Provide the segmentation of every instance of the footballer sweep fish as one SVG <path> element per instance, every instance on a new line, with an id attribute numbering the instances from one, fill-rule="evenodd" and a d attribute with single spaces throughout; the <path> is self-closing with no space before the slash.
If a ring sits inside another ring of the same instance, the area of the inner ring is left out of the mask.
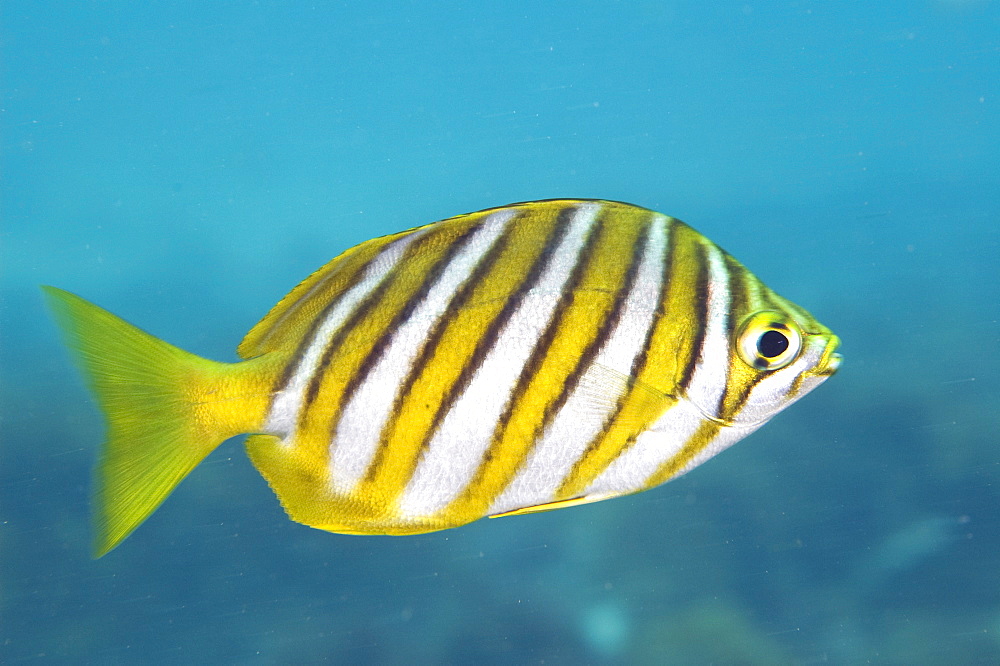
<path id="1" fill-rule="evenodd" d="M 480 518 L 551 509 L 635 493 L 683 474 L 747 435 L 837 371 L 839 339 L 804 310 L 774 293 L 718 246 L 673 217 L 614 201 L 566 199 L 521 203 L 468 214 L 361 243 L 343 253 L 299 284 L 252 329 L 238 347 L 240 363 L 217 363 L 180 350 L 69 292 L 46 286 L 44 293 L 107 420 L 107 435 L 97 463 L 94 500 L 95 552 L 99 557 L 117 545 L 151 514 L 185 476 L 225 439 L 247 433 L 246 450 L 293 520 L 316 528 L 344 534 L 414 534 L 455 527 Z"/>

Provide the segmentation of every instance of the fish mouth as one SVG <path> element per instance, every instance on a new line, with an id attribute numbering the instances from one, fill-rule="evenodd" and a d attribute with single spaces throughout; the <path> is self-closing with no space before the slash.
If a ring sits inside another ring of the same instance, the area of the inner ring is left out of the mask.
<path id="1" fill-rule="evenodd" d="M 831 376 L 837 371 L 841 364 L 843 356 L 835 351 L 840 345 L 839 337 L 835 335 L 831 335 L 827 342 L 822 356 L 814 371 L 814 375 L 825 376 Z"/>

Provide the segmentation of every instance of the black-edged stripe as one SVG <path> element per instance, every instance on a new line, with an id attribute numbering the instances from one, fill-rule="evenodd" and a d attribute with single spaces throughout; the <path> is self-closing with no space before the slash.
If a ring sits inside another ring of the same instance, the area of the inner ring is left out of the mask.
<path id="1" fill-rule="evenodd" d="M 727 325 L 726 330 L 730 340 L 734 340 L 736 327 L 740 322 L 740 315 L 753 311 L 754 295 L 751 291 L 749 281 L 750 277 L 746 268 L 731 256 L 723 251 L 724 264 L 729 275 L 728 283 L 729 289 L 729 303 Z"/>
<path id="2" fill-rule="evenodd" d="M 708 252 L 705 246 L 706 241 L 697 235 L 694 239 L 695 255 L 694 260 L 697 264 L 698 270 L 695 286 L 691 297 L 695 307 L 696 315 L 693 322 L 691 348 L 691 353 L 674 389 L 677 394 L 685 393 L 689 387 L 699 363 L 702 359 L 708 327 L 709 308 L 709 284 L 711 280 L 711 270 L 709 265 Z"/>
<path id="3" fill-rule="evenodd" d="M 605 207 L 601 209 L 599 216 L 589 231 L 589 235 L 568 278 L 563 284 L 559 299 L 547 325 L 539 337 L 516 381 L 513 389 L 495 425 L 490 444 L 485 450 L 476 472 L 463 493 L 467 493 L 480 483 L 486 470 L 486 465 L 494 456 L 516 408 L 524 398 L 526 391 L 538 373 L 561 329 L 567 312 L 601 244 L 607 242 L 607 234 L 614 233 L 615 226 L 607 223 L 607 218 L 616 212 Z M 542 417 L 536 423 L 532 439 L 532 445 L 525 450 L 517 466 L 511 470 L 510 482 L 516 476 L 516 472 L 524 465 L 534 448 L 540 441 L 545 428 L 568 398 L 578 383 L 583 373 L 609 334 L 607 324 L 609 319 L 607 315 L 595 336 L 586 346 L 564 383 L 564 388 L 544 410 Z M 625 300 L 620 287 L 612 304 L 612 312 L 619 316 Z M 630 264 L 628 274 L 636 273 L 637 268 Z"/>
<path id="4" fill-rule="evenodd" d="M 481 228 L 483 222 L 471 225 L 450 243 L 423 277 L 420 286 L 406 301 L 382 330 L 380 335 L 346 383 L 339 397 L 337 414 L 341 414 L 344 406 L 349 403 L 358 389 L 383 357 L 397 329 L 410 319 L 419 306 L 424 302 L 452 260 L 464 250 L 473 234 Z M 333 434 L 340 419 L 332 425 Z"/>
<path id="5" fill-rule="evenodd" d="M 685 386 L 689 383 L 697 365 L 707 328 L 708 273 L 707 256 L 702 239 L 687 226 L 671 218 L 667 218 L 668 245 L 663 261 L 659 300 L 661 311 L 658 318 L 649 326 L 644 343 L 631 368 L 630 377 L 641 377 L 647 365 L 652 341 L 661 318 L 676 316 L 662 309 L 668 302 L 671 289 L 684 289 L 687 285 L 671 279 L 679 250 L 678 245 L 683 242 L 692 243 L 695 249 L 693 260 L 697 262 L 698 271 L 695 284 L 694 295 L 697 313 L 689 355 L 681 379 Z M 559 491 L 571 484 L 578 483 L 579 470 L 587 466 L 621 415 L 622 410 L 635 393 L 644 389 L 632 383 L 629 390 L 620 397 L 600 433 L 592 439 L 587 448 L 574 465 L 572 472 L 566 477 Z M 604 471 L 610 467 L 634 445 L 636 436 L 641 433 L 635 432 L 604 466 Z"/>
<path id="6" fill-rule="evenodd" d="M 725 328 L 726 338 L 729 342 L 728 348 L 731 361 L 730 368 L 734 356 L 738 355 L 736 336 L 737 332 L 736 328 L 740 321 L 740 314 L 751 311 L 752 296 L 748 282 L 748 272 L 738 261 L 720 249 L 723 257 L 723 263 L 728 274 L 728 285 L 729 303 Z M 727 380 L 725 388 L 722 392 L 715 410 L 715 415 L 722 420 L 728 420 L 731 416 L 725 407 L 733 394 L 735 388 L 738 392 L 741 387 L 734 387 L 729 378 L 731 373 L 727 372 Z"/>
<path id="7" fill-rule="evenodd" d="M 509 320 L 518 309 L 524 299 L 539 283 L 555 252 L 569 232 L 574 215 L 578 214 L 579 206 L 573 205 L 559 211 L 556 222 L 542 250 L 536 258 L 524 279 L 520 288 L 514 291 L 477 343 L 472 353 L 466 360 L 456 380 L 448 389 L 442 399 L 437 405 L 429 426 L 422 438 L 416 455 L 411 465 L 411 475 L 428 449 L 431 441 L 441 425 L 444 419 L 460 396 L 464 394 L 478 370 L 496 344 L 500 334 Z M 368 477 L 375 478 L 379 472 L 374 464 L 369 470 Z"/>
<path id="8" fill-rule="evenodd" d="M 651 215 L 634 245 L 631 259 L 622 286 L 616 295 L 609 315 L 602 324 L 596 336 L 585 350 L 567 383 L 566 390 L 544 415 L 544 419 L 536 433 L 536 440 L 544 432 L 578 386 L 581 379 L 608 342 L 612 334 L 622 322 L 628 297 L 635 289 L 654 220 Z M 624 406 L 627 391 L 616 398 L 615 406 L 605 416 L 598 433 L 590 442 L 575 462 L 557 490 L 556 497 L 560 496 L 564 487 L 576 478 L 585 461 L 606 436 L 612 423 L 617 419 Z M 633 359 L 631 372 L 635 371 L 640 358 L 645 356 L 653 333 L 655 317 L 648 327 L 640 350 Z M 665 277 L 661 281 L 658 301 L 663 298 Z M 669 224 L 665 222 L 665 233 L 669 233 Z"/>
<path id="9" fill-rule="evenodd" d="M 370 483 L 374 481 L 383 463 L 390 435 L 394 432 L 404 404 L 409 397 L 418 378 L 437 350 L 450 321 L 447 317 L 440 317 L 432 326 L 421 348 L 411 364 L 406 376 L 401 380 L 400 387 L 389 413 L 389 418 L 383 428 L 375 453 L 363 478 L 365 482 Z M 520 213 L 516 213 L 509 221 L 505 230 L 475 267 L 469 277 L 461 286 L 454 296 L 448 310 L 452 312 L 458 312 L 466 306 L 474 293 L 476 288 L 493 270 L 504 251 L 508 247 L 510 238 Z"/>
<path id="10" fill-rule="evenodd" d="M 400 271 L 394 274 L 384 277 L 376 288 L 362 298 L 328 343 L 318 364 L 309 381 L 298 417 L 297 428 L 303 428 L 312 405 L 315 401 L 334 355 L 341 347 L 345 340 L 370 313 L 382 303 L 385 296 L 402 278 Z M 415 254 L 420 252 L 420 247 L 434 236 L 429 232 L 410 244 L 394 266 L 399 266 L 408 261 Z M 343 392 L 339 397 L 335 413 L 339 414 L 344 404 Z M 325 309 L 321 320 L 325 320 L 333 304 Z"/>
<path id="11" fill-rule="evenodd" d="M 308 329 L 300 340 L 295 352 L 286 364 L 276 381 L 273 388 L 269 412 L 273 407 L 273 403 L 279 393 L 287 388 L 303 360 L 309 348 L 316 342 L 315 337 L 318 331 L 334 309 L 338 306 L 344 296 L 348 293 L 362 281 L 370 268 L 377 261 L 397 242 L 407 237 L 403 236 L 381 248 L 351 275 L 349 281 L 343 285 L 338 295 L 329 302 L 310 322 Z M 311 289 L 309 293 L 314 293 Z"/>

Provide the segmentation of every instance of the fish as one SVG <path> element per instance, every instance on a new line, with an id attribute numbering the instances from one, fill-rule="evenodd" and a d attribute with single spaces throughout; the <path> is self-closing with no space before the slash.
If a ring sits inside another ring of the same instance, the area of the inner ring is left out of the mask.
<path id="1" fill-rule="evenodd" d="M 229 438 L 246 434 L 245 450 L 292 520 L 333 533 L 407 535 L 452 528 L 480 519 L 569 507 L 647 490 L 685 473 L 748 435 L 831 376 L 840 367 L 839 338 L 799 306 L 777 295 L 724 250 L 679 220 L 638 206 L 606 200 L 556 199 L 513 204 L 465 214 L 367 241 L 348 249 L 301 282 L 249 331 L 238 347 L 239 362 L 217 362 L 183 351 L 70 292 L 43 285 L 44 296 L 106 420 L 106 435 L 96 460 L 92 506 L 95 558 L 104 555 L 134 531 L 208 454 Z"/>

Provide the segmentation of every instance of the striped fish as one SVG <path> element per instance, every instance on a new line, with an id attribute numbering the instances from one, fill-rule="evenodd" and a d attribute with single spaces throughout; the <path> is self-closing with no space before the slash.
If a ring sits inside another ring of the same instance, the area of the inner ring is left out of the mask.
<path id="1" fill-rule="evenodd" d="M 203 458 L 228 437 L 249 433 L 245 448 L 293 520 L 321 529 L 346 534 L 414 534 L 458 526 L 480 518 L 550 509 L 633 493 L 677 477 L 738 441 L 835 372 L 840 362 L 837 337 L 801 308 L 775 294 L 724 251 L 677 219 L 631 205 L 598 200 L 553 200 L 517 204 L 471 213 L 363 243 L 340 255 L 300 284 L 251 330 L 238 348 L 242 363 L 217 363 L 181 351 L 67 291 L 43 288 L 109 424 L 97 471 L 95 507 L 96 553 L 101 556 L 132 532 Z"/>

